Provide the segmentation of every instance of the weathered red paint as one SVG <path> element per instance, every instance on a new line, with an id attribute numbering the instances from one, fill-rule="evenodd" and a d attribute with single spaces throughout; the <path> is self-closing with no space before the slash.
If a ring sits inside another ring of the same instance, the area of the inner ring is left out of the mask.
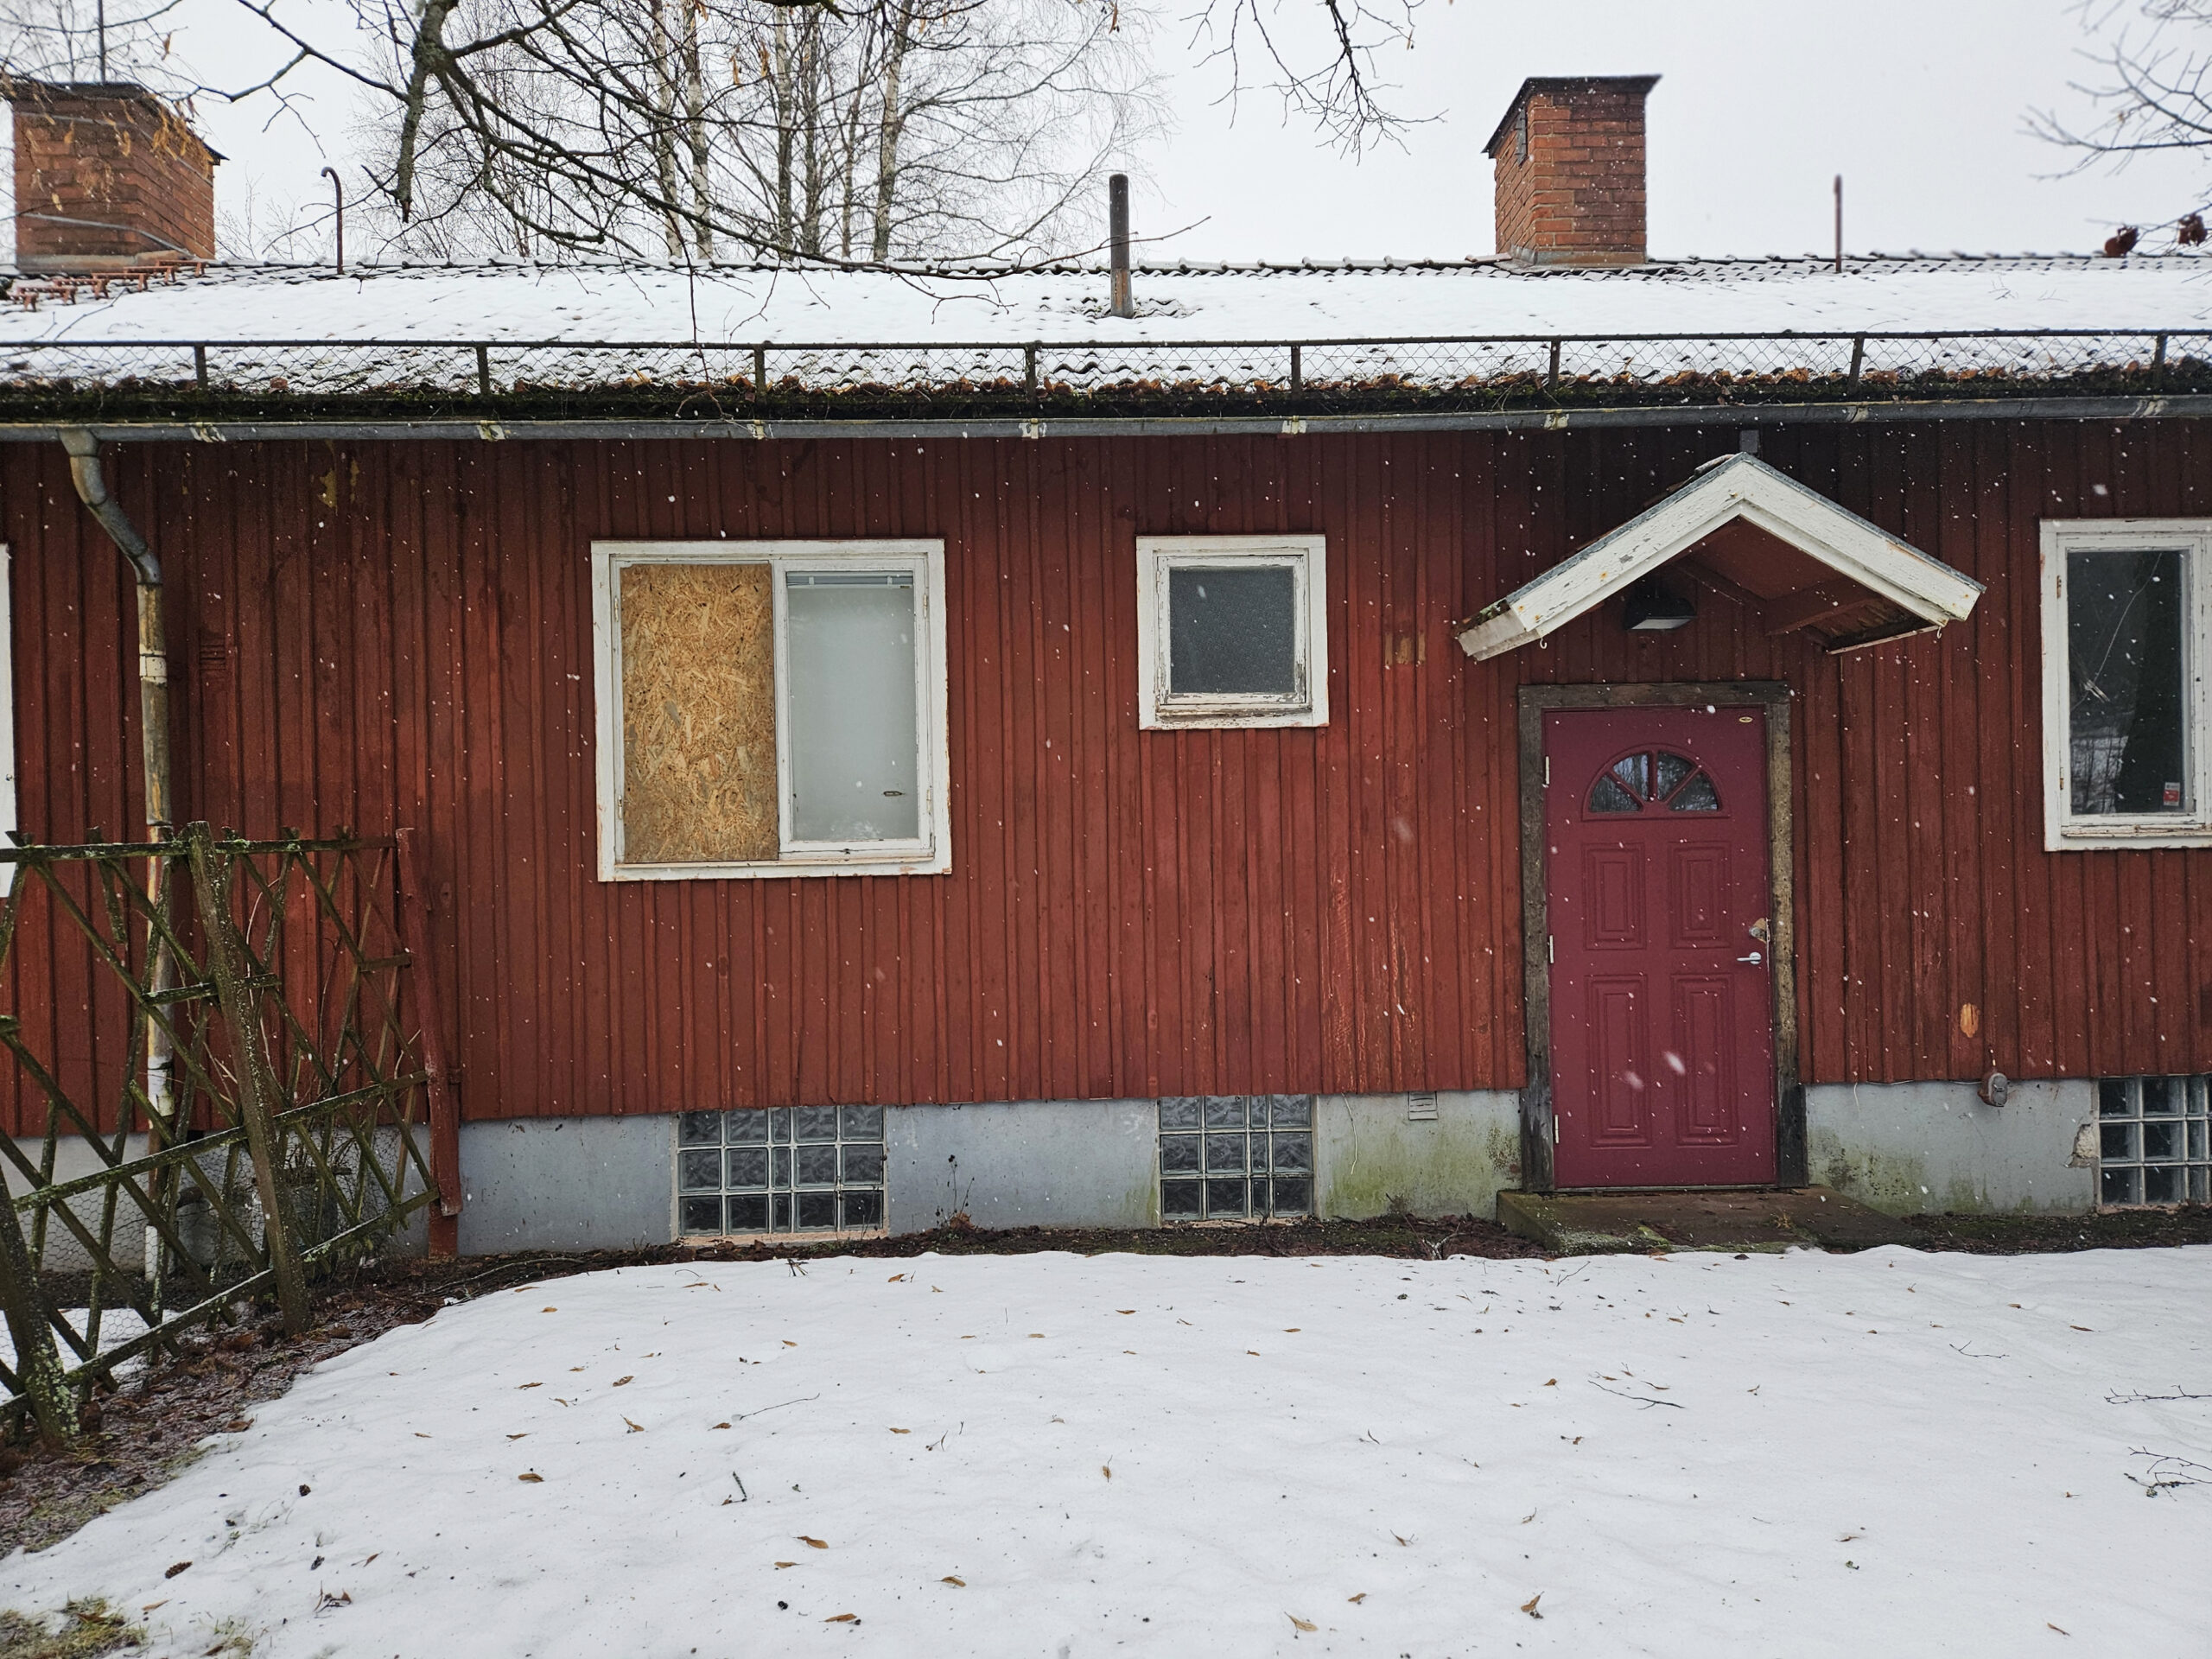
<path id="1" fill-rule="evenodd" d="M 110 476 L 168 564 L 181 813 L 251 830 L 417 828 L 453 1078 L 467 1116 L 641 1111 L 777 1101 L 932 1101 L 1518 1086 L 1522 1071 L 1514 690 L 1517 683 L 1769 678 L 1793 685 L 1801 1025 L 1808 1082 L 2212 1070 L 2212 853 L 2041 850 L 2037 518 L 2212 513 L 2212 434 L 2171 421 L 2120 427 L 2037 423 L 1770 430 L 1763 457 L 1990 585 L 1970 623 L 1840 660 L 1764 632 L 1710 593 L 1694 625 L 1669 636 L 1624 634 L 1610 607 L 1491 664 L 1465 660 L 1449 628 L 1677 483 L 1733 436 L 1687 430 L 1252 439 L 119 446 Z M 588 545 L 595 537 L 836 537 L 942 536 L 950 584 L 954 872 L 946 877 L 605 885 L 594 880 Z M 22 827 L 51 841 L 137 822 L 130 592 L 119 560 L 75 500 L 57 448 L 10 445 L 0 457 L 0 533 L 11 543 Z M 1140 733 L 1135 727 L 1134 536 L 1282 529 L 1327 532 L 1332 724 L 1324 730 Z"/>
<path id="2" fill-rule="evenodd" d="M 1772 987 L 1765 944 L 1772 935 L 1764 720 L 1756 710 L 1721 704 L 1708 708 L 1554 711 L 1544 715 L 1548 898 L 1555 1181 L 1562 1186 L 1734 1185 L 1770 1182 L 1777 1173 Z M 1609 787 L 1620 810 L 1593 810 L 1593 791 Z M 1689 762 L 1680 777 L 1666 763 Z"/>

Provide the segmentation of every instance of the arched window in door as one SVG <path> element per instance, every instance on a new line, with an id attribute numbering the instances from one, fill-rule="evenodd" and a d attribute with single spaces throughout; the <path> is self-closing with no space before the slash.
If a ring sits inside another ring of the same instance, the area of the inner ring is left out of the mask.
<path id="1" fill-rule="evenodd" d="M 1586 799 L 1589 813 L 1618 815 L 1640 812 L 1650 808 L 1675 811 L 1713 812 L 1721 810 L 1717 791 L 1709 775 L 1691 759 L 1669 751 L 1638 751 L 1616 760 L 1594 780 Z"/>

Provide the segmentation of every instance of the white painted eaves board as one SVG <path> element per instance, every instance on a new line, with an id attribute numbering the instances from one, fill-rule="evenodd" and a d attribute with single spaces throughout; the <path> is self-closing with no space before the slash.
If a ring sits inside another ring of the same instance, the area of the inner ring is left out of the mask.
<path id="1" fill-rule="evenodd" d="M 1916 615 L 1940 626 L 1968 615 L 1983 586 L 1745 453 L 1709 465 L 1693 480 L 1508 596 L 1499 609 L 1459 635 L 1463 651 L 1482 661 L 1550 632 L 1668 562 L 1734 518 L 1743 518 Z"/>

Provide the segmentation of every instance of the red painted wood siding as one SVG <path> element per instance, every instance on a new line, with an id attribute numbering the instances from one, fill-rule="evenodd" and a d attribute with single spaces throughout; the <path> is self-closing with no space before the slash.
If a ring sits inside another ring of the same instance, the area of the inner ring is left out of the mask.
<path id="1" fill-rule="evenodd" d="M 1522 681 L 1785 678 L 1801 693 L 1795 723 L 1804 1074 L 1815 1082 L 2212 1070 L 2212 853 L 2041 851 L 2037 517 L 2212 513 L 2212 433 L 2173 422 L 2127 427 L 2030 424 L 1770 432 L 1765 458 L 1990 584 L 1969 625 L 1842 660 L 1764 635 L 1710 595 L 1681 633 L 1629 636 L 1605 611 L 1491 664 L 1465 661 L 1449 627 L 1661 493 L 1730 440 L 1690 431 L 1207 440 L 132 446 L 111 453 L 113 484 L 168 563 L 183 810 L 248 830 L 422 828 L 448 1038 L 466 1111 L 476 1118 L 808 1101 L 931 1101 L 1517 1086 L 1522 1076 L 1514 688 Z M 595 880 L 588 544 L 595 537 L 708 537 L 941 536 L 947 544 L 955 871 L 949 877 L 605 885 Z M 137 824 L 129 592 L 121 562 L 73 499 L 58 448 L 9 445 L 0 457 L 0 531 L 12 545 L 22 825 L 43 840 Z M 1324 730 L 1139 734 L 1135 720 L 1135 534 L 1325 531 L 1333 721 Z M 1425 662 L 1392 664 L 1403 636 L 1421 639 Z"/>

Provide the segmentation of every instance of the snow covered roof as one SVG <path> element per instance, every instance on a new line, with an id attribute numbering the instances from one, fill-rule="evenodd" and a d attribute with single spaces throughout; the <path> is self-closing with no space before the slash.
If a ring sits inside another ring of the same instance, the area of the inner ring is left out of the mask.
<path id="1" fill-rule="evenodd" d="M 354 398 L 425 392 L 519 394 L 619 387 L 751 386 L 755 346 L 768 346 L 767 384 L 779 391 L 912 392 L 927 388 L 1095 396 L 1108 392 L 1536 391 L 1546 395 L 1710 380 L 1769 384 L 1796 397 L 1814 379 L 1904 394 L 1914 378 L 2037 380 L 2160 371 L 2211 377 L 2212 264 L 2194 254 L 2111 259 L 2073 257 L 1859 257 L 1838 272 L 1822 259 L 1694 260 L 1605 270 L 1535 269 L 1499 262 L 1147 267 L 1136 271 L 1137 317 L 1109 316 L 1103 270 L 907 271 L 619 266 L 215 267 L 140 289 L 112 282 L 69 289 L 20 279 L 0 314 L 0 396 L 125 390 Z"/>

